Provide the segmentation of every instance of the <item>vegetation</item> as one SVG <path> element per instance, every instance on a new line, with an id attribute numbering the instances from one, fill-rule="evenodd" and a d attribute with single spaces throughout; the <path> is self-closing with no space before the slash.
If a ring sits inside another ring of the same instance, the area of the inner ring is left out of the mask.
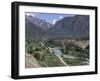
<path id="1" fill-rule="evenodd" d="M 57 56 L 50 54 L 51 55 L 46 55 L 45 58 L 45 62 L 49 67 L 58 66 L 64 66 Z"/>
<path id="2" fill-rule="evenodd" d="M 61 51 L 63 55 L 61 55 L 61 57 L 65 63 L 69 65 L 70 66 L 86 65 L 87 65 L 87 59 L 89 59 L 89 47 L 84 49 L 83 49 L 74 43 L 72 42 L 66 42 L 68 41 L 62 42 L 64 40 L 54 40 L 44 41 L 40 41 L 30 40 L 32 41 L 27 40 L 26 43 L 26 49 L 27 53 L 32 55 L 32 56 L 36 58 L 37 62 L 43 67 L 51 67 L 64 66 L 64 65 L 61 61 L 55 54 L 50 51 L 49 47 L 54 48 L 59 47 L 59 48 Z M 63 56 L 66 55 L 70 55 L 74 57 L 76 58 L 71 59 L 73 58 L 67 58 Z"/>
<path id="3" fill-rule="evenodd" d="M 40 43 L 37 43 L 34 41 L 28 45 L 27 48 L 28 48 L 27 51 L 28 53 L 33 55 L 37 60 L 40 64 L 42 66 L 46 67 L 47 66 L 51 67 L 56 66 L 63 66 L 63 65 L 59 59 L 58 57 L 53 54 L 50 53 L 48 48 L 46 48 L 46 47 L 41 45 Z"/>
<path id="4" fill-rule="evenodd" d="M 85 59 L 81 58 L 75 59 L 71 59 L 67 58 L 67 59 L 63 57 L 64 60 L 68 65 L 73 66 L 86 65 L 88 64 L 85 63 Z"/>

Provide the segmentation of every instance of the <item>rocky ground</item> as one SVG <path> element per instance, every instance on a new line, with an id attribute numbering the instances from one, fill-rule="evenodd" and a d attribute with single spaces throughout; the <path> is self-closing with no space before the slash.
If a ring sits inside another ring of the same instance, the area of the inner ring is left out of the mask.
<path id="1" fill-rule="evenodd" d="M 28 68 L 36 68 L 41 67 L 37 61 L 32 55 L 28 54 L 26 54 L 25 61 L 25 67 Z"/>

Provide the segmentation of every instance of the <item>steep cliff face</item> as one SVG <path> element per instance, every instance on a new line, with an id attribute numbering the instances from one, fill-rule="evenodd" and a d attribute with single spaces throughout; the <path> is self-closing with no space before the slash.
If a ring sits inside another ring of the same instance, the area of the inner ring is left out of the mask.
<path id="1" fill-rule="evenodd" d="M 50 36 L 57 37 L 63 37 L 61 38 L 65 37 L 64 38 L 68 37 L 70 38 L 73 37 L 73 38 L 77 37 L 75 38 L 80 37 L 88 37 L 89 35 L 89 16 L 84 16 L 80 15 L 82 16 L 78 15 L 77 16 L 71 17 L 66 17 L 62 19 L 55 23 L 55 25 L 49 29 L 48 34 L 49 32 L 49 36 L 52 35 Z"/>

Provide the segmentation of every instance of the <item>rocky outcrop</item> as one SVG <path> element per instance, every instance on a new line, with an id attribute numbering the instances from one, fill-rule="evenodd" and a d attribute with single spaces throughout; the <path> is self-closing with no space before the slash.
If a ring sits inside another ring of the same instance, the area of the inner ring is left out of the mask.
<path id="1" fill-rule="evenodd" d="M 28 54 L 26 54 L 25 59 L 25 68 L 36 68 L 40 67 L 39 63 L 37 61 L 32 55 Z"/>

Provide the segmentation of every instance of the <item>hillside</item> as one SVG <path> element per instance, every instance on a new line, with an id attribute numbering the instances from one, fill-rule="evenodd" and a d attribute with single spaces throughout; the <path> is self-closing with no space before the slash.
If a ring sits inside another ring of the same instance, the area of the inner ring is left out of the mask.
<path id="1" fill-rule="evenodd" d="M 45 39 L 46 37 L 46 32 L 44 30 L 33 23 L 27 18 L 27 15 L 25 18 L 25 29 L 26 35 L 26 39 L 31 39 L 36 40 Z"/>
<path id="2" fill-rule="evenodd" d="M 48 35 L 52 38 L 79 38 L 83 37 L 88 38 L 89 36 L 89 16 L 77 15 L 73 17 L 66 17 L 56 22 L 55 25 L 48 30 Z"/>

